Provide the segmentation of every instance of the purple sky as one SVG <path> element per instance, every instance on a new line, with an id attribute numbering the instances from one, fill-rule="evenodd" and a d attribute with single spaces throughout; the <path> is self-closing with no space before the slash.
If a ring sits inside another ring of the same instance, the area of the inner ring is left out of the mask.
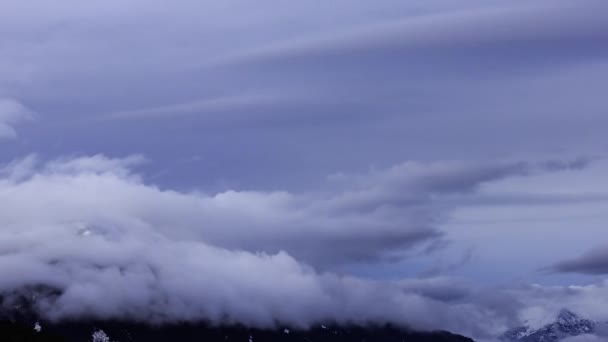
<path id="1" fill-rule="evenodd" d="M 485 338 L 523 318 L 542 319 L 559 310 L 554 298 L 587 316 L 608 320 L 608 234 L 605 227 L 608 216 L 607 105 L 608 73 L 608 5 L 603 1 L 357 1 L 192 1 L 53 1 L 5 2 L 0 21 L 0 200 L 0 276 L 3 291 L 43 283 L 64 291 L 59 301 L 40 304 L 43 312 L 60 317 L 83 314 L 73 303 L 88 301 L 101 317 L 136 316 L 157 319 L 196 319 L 228 316 L 233 320 L 262 325 L 277 319 L 303 325 L 324 320 L 388 320 L 434 329 L 440 316 L 442 327 Z M 103 294 L 107 284 L 120 284 L 150 291 Z M 483 322 L 455 320 L 464 311 Z M 281 305 L 296 293 L 302 296 L 291 305 Z M 166 307 L 156 303 L 160 295 L 169 297 Z M 252 304 L 242 305 L 243 298 L 257 298 Z"/>

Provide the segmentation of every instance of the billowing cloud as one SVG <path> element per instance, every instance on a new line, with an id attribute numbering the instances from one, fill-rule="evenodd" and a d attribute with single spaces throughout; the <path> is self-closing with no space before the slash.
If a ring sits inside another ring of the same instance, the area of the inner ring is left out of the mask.
<path id="1" fill-rule="evenodd" d="M 477 163 L 450 162 L 425 164 L 410 162 L 362 176 L 333 176 L 331 182 L 332 190 L 298 194 L 282 191 L 267 192 L 251 191 L 226 191 L 214 194 L 188 193 L 161 189 L 143 182 L 140 176 L 131 172 L 129 165 L 140 161 L 140 156 L 117 160 L 95 155 L 95 157 L 52 161 L 37 167 L 34 156 L 7 165 L 3 170 L 6 201 L 0 220 L 19 229 L 56 222 L 90 225 L 102 230 L 128 229 L 131 222 L 147 225 L 178 241 L 204 241 L 224 248 L 275 253 L 284 250 L 293 256 L 319 267 L 326 267 L 335 264 L 397 259 L 403 258 L 413 247 L 442 238 L 437 226 L 448 207 L 439 201 L 444 196 L 472 193 L 480 184 L 505 178 L 555 170 L 556 164 L 517 162 Z M 563 163 L 562 169 L 579 166 Z M 25 215 L 28 211 L 37 215 Z"/>
<path id="2" fill-rule="evenodd" d="M 439 240 L 442 234 L 437 225 L 448 208 L 434 203 L 437 197 L 474 192 L 480 184 L 506 178 L 580 167 L 580 163 L 560 162 L 498 162 L 476 163 L 450 162 L 429 164 L 410 162 L 364 175 L 334 175 L 327 190 L 306 193 L 226 191 L 214 194 L 166 190 L 149 183 L 133 169 L 145 160 L 138 155 L 118 160 L 98 155 L 40 162 L 34 155 L 8 164 L 0 171 L 0 227 L 0 289 L 3 293 L 32 296 L 28 291 L 36 292 L 36 310 L 50 318 L 93 316 L 104 318 L 132 318 L 144 320 L 206 320 L 267 326 L 277 322 L 302 326 L 321 321 L 352 322 L 391 322 L 421 328 L 443 328 L 475 334 L 489 334 L 491 330 L 506 326 L 516 307 L 508 309 L 503 300 L 490 295 L 473 298 L 471 285 L 441 279 L 391 281 L 369 280 L 332 273 L 330 265 L 405 258 L 415 247 Z M 495 317 L 482 327 L 470 317 Z"/>

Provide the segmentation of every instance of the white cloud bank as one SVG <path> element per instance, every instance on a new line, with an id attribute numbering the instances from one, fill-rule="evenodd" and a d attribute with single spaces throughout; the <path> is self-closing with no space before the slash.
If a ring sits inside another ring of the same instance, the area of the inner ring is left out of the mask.
<path id="1" fill-rule="evenodd" d="M 510 292 L 473 295 L 474 287 L 443 279 L 390 281 L 367 280 L 328 272 L 332 265 L 404 258 L 415 247 L 433 243 L 443 237 L 437 226 L 448 209 L 437 201 L 441 197 L 472 194 L 480 184 L 502 178 L 584 167 L 585 162 L 527 162 L 403 164 L 363 176 L 333 176 L 331 191 L 302 194 L 283 192 L 249 192 L 229 191 L 212 195 L 195 192 L 187 193 L 161 189 L 144 181 L 132 168 L 144 159 L 138 156 L 116 159 L 98 156 L 56 160 L 44 163 L 31 156 L 5 165 L 0 172 L 0 290 L 5 294 L 24 294 L 43 285 L 57 291 L 46 295 L 36 294 L 36 309 L 46 317 L 58 319 L 68 317 L 131 318 L 143 320 L 206 320 L 267 326 L 278 322 L 300 326 L 322 321 L 351 322 L 391 322 L 426 329 L 443 328 L 472 335 L 487 336 L 506 327 L 515 319 L 519 305 L 512 301 Z M 13 296 L 9 295 L 3 303 L 8 306 Z"/>

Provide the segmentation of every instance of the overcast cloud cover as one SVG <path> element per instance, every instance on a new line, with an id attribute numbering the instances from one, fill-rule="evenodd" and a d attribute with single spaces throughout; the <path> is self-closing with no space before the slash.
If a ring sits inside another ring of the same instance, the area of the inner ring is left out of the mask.
<path id="1" fill-rule="evenodd" d="M 37 309 L 49 318 L 88 316 L 162 321 L 210 319 L 267 326 L 277 323 L 305 326 L 321 322 L 392 322 L 424 329 L 447 329 L 486 340 L 524 320 L 542 325 L 564 307 L 589 318 L 608 321 L 608 245 L 605 223 L 608 218 L 607 108 L 604 89 L 608 89 L 608 4 L 604 1 L 352 1 L 156 1 L 45 1 L 6 1 L 0 12 L 0 156 L 0 291 L 15 294 L 53 288 L 38 298 Z"/>

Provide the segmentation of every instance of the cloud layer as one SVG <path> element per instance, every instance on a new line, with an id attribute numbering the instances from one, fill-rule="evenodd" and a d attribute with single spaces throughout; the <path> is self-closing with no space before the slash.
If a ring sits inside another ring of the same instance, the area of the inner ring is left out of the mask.
<path id="1" fill-rule="evenodd" d="M 404 259 L 419 247 L 435 243 L 443 236 L 437 225 L 451 206 L 440 203 L 444 196 L 468 196 L 485 182 L 583 167 L 583 161 L 499 162 L 475 163 L 449 162 L 426 164 L 407 162 L 385 170 L 376 170 L 364 175 L 333 175 L 326 190 L 306 193 L 228 191 L 215 194 L 166 190 L 148 183 L 132 169 L 146 160 L 139 156 L 117 159 L 97 156 L 41 161 L 32 156 L 10 163 L 0 170 L 0 199 L 4 204 L 0 210 L 0 290 L 6 294 L 26 294 L 42 286 L 55 290 L 48 295 L 37 293 L 36 308 L 45 316 L 53 319 L 89 316 L 105 318 L 132 318 L 144 320 L 206 320 L 268 326 L 278 322 L 300 326 L 324 321 L 347 322 L 391 322 L 425 329 L 442 328 L 483 335 L 504 326 L 515 317 L 515 307 L 509 308 L 502 299 L 493 296 L 472 300 L 473 287 L 439 279 L 390 281 L 369 280 L 331 273 L 332 265 Z"/>
<path id="2" fill-rule="evenodd" d="M 604 246 L 597 247 L 584 254 L 579 257 L 573 259 L 562 261 L 553 265 L 550 269 L 557 272 L 570 273 L 578 273 L 596 275 L 604 275 L 608 274 L 608 247 Z"/>
<path id="3" fill-rule="evenodd" d="M 429 0 L 422 2 L 345 0 L 296 2 L 227 0 L 220 3 L 202 0 L 130 0 L 35 2 L 6 1 L 0 26 L 0 138 L 14 140 L 0 144 L 2 160 L 16 160 L 0 169 L 0 291 L 41 291 L 40 284 L 55 289 L 36 300 L 39 311 L 54 319 L 86 315 L 163 320 L 213 320 L 268 325 L 277 320 L 303 326 L 318 321 L 388 321 L 426 328 L 439 327 L 485 337 L 528 316 L 551 317 L 558 303 L 598 318 L 604 313 L 597 303 L 608 297 L 603 283 L 581 287 L 512 286 L 496 289 L 447 278 L 392 280 L 404 274 L 445 274 L 457 268 L 471 278 L 489 281 L 535 276 L 525 272 L 554 262 L 556 252 L 579 250 L 604 236 L 607 164 L 589 171 L 587 159 L 552 160 L 546 155 L 573 156 L 603 154 L 608 146 L 605 92 L 608 75 L 608 5 L 602 0 L 516 2 L 505 0 Z M 576 259 L 561 262 L 542 275 L 547 283 L 576 272 L 575 284 L 586 275 L 604 275 L 608 269 L 606 248 L 598 248 Z M 362 279 L 358 268 L 373 268 L 377 279 Z M 461 215 L 457 233 L 449 225 L 451 215 Z M 34 125 L 21 125 L 33 112 L 37 113 Z M 547 236 L 567 236 L 547 246 Z M 457 248 L 445 252 L 448 241 L 456 241 Z M 114 159 L 137 151 L 145 155 Z M 17 159 L 34 152 L 41 156 Z M 446 258 L 431 265 L 438 254 Z"/>
<path id="4" fill-rule="evenodd" d="M 158 181 L 163 185 L 188 187 L 194 184 L 207 188 L 222 181 L 255 189 L 302 189 L 326 174 L 342 171 L 355 172 L 371 165 L 386 167 L 404 159 L 439 160 L 527 154 L 544 155 L 549 150 L 585 154 L 605 150 L 603 84 L 608 72 L 606 41 L 605 2 L 592 0 L 574 3 L 566 1 L 540 1 L 530 4 L 502 0 L 458 2 L 434 0 L 418 4 L 388 0 L 373 4 L 365 1 L 311 2 L 296 5 L 270 0 L 254 4 L 238 0 L 221 3 L 185 0 L 170 6 L 161 1 L 97 1 L 86 6 L 70 0 L 60 5 L 37 2 L 38 14 L 17 1 L 8 1 L 4 11 L 10 19 L 0 23 L 0 31 L 5 43 L 2 48 L 0 93 L 38 111 L 38 125 L 21 132 L 29 147 L 8 154 L 14 157 L 34 151 L 52 157 L 73 153 L 125 155 L 139 151 L 161 164 L 155 172 L 165 171 Z M 179 163 L 195 156 L 205 156 L 205 177 L 199 177 L 201 163 Z M 105 132 L 111 132 L 115 138 L 110 142 Z"/>

